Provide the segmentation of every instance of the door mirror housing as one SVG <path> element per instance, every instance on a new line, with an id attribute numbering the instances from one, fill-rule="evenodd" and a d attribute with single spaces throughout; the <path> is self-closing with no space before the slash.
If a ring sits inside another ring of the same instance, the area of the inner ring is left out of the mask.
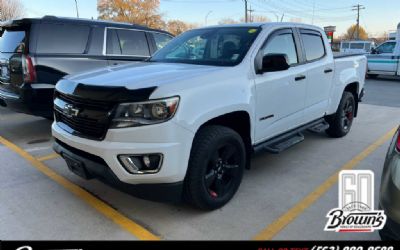
<path id="1" fill-rule="evenodd" d="M 290 68 L 290 66 L 288 63 L 288 58 L 286 54 L 267 54 L 262 57 L 262 61 L 258 68 L 257 73 L 260 74 L 267 72 L 273 72 L 282 71 L 286 70 Z"/>
<path id="2" fill-rule="evenodd" d="M 372 48 L 371 50 L 371 54 L 378 54 L 378 52 L 376 48 Z"/>

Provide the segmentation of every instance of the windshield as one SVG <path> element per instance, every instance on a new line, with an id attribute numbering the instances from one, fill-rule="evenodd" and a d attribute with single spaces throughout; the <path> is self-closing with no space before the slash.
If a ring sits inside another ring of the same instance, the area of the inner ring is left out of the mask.
<path id="1" fill-rule="evenodd" d="M 189 31 L 174 39 L 167 45 L 155 54 L 149 61 L 154 62 L 181 63 L 222 66 L 233 66 L 238 64 L 242 61 L 261 29 L 262 28 L 240 27 L 227 27 L 225 28 L 217 28 L 201 29 Z"/>

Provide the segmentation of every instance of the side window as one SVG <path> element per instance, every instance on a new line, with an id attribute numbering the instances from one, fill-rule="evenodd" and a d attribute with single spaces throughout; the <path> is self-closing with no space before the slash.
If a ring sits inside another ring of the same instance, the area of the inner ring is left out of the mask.
<path id="1" fill-rule="evenodd" d="M 353 49 L 364 49 L 364 43 L 352 43 L 350 48 Z"/>
<path id="2" fill-rule="evenodd" d="M 342 48 L 344 49 L 348 49 L 350 44 L 348 43 L 342 43 Z"/>
<path id="3" fill-rule="evenodd" d="M 296 47 L 293 35 L 294 34 L 288 33 L 284 34 L 281 34 L 274 37 L 270 40 L 264 48 L 263 50 L 263 54 L 264 56 L 270 54 L 286 54 L 288 58 L 288 64 L 290 65 L 297 64 L 298 62 L 298 57 L 296 49 Z"/>
<path id="4" fill-rule="evenodd" d="M 121 51 L 123 55 L 149 56 L 150 56 L 150 53 L 147 41 L 145 34 L 145 32 L 139 31 L 126 30 L 120 29 L 121 30 L 117 30 L 118 37 L 120 42 Z"/>
<path id="5" fill-rule="evenodd" d="M 171 36 L 161 33 L 156 33 L 154 32 L 152 33 L 157 47 L 157 49 L 160 49 L 164 47 L 172 38 Z"/>
<path id="6" fill-rule="evenodd" d="M 325 56 L 325 46 L 321 35 L 319 35 L 312 33 L 301 33 L 301 37 L 304 45 L 305 50 L 306 58 L 307 61 L 311 61 L 319 59 Z"/>
<path id="7" fill-rule="evenodd" d="M 150 55 L 149 47 L 147 41 L 145 34 L 146 33 L 142 31 L 119 29 L 114 29 L 110 28 L 112 29 L 107 29 L 107 54 L 116 55 L 144 56 L 146 57 Z"/>
<path id="8" fill-rule="evenodd" d="M 90 31 L 90 27 L 83 25 L 61 24 L 50 24 L 44 23 L 40 25 L 38 38 L 37 53 L 74 54 L 83 54 L 86 48 Z"/>
<path id="9" fill-rule="evenodd" d="M 384 43 L 377 48 L 377 51 L 380 53 L 393 53 L 394 51 L 395 45 L 396 47 L 396 42 L 388 42 Z"/>

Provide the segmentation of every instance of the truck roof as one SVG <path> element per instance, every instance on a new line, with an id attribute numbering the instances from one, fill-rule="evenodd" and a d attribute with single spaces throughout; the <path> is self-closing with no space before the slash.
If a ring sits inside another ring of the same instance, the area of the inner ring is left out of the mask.
<path id="1" fill-rule="evenodd" d="M 319 27 L 314 25 L 304 24 L 305 23 L 286 22 L 260 22 L 258 23 L 246 23 L 232 24 L 228 24 L 216 25 L 199 28 L 199 29 L 208 28 L 213 28 L 232 27 L 252 27 L 257 28 L 261 27 L 266 28 L 270 26 L 284 26 L 299 27 L 312 29 L 319 30 L 323 30 Z"/>
<path id="2" fill-rule="evenodd" d="M 161 30 L 156 29 L 152 29 L 148 27 L 140 25 L 128 23 L 103 20 L 99 20 L 80 18 L 63 17 L 51 16 L 47 16 L 49 15 L 39 18 L 28 18 L 18 19 L 0 22 L 0 27 L 9 27 L 21 25 L 25 23 L 36 23 L 45 22 L 64 23 L 85 24 L 90 25 L 105 26 L 103 27 L 109 26 L 123 28 L 137 29 L 147 31 L 154 31 L 169 34 L 168 32 Z"/>

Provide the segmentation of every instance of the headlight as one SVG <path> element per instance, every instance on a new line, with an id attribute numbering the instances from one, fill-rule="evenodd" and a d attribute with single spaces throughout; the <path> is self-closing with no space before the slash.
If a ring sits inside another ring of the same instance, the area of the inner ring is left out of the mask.
<path id="1" fill-rule="evenodd" d="M 173 97 L 169 98 L 151 101 L 132 103 L 128 103 L 120 104 L 117 109 L 111 124 L 111 128 L 122 128 L 139 126 L 155 124 L 165 122 L 173 117 L 177 109 L 179 102 L 179 97 Z"/>

